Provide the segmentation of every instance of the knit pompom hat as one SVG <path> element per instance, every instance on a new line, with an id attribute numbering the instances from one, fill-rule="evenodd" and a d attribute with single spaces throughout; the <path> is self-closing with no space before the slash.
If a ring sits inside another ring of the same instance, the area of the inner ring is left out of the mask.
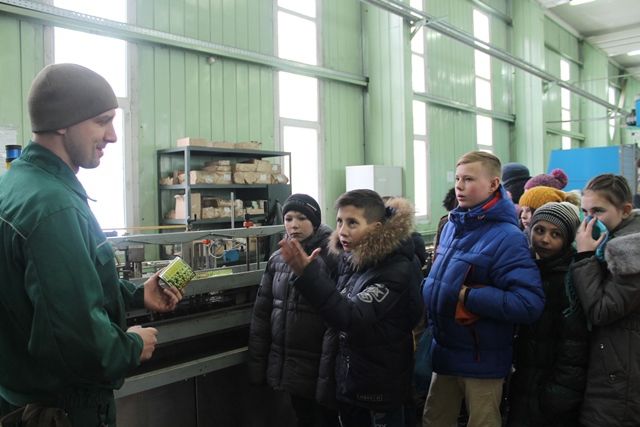
<path id="1" fill-rule="evenodd" d="M 565 172 L 561 169 L 557 168 L 552 170 L 550 174 L 540 174 L 535 176 L 531 178 L 525 183 L 524 188 L 526 190 L 539 186 L 543 186 L 552 187 L 561 190 L 566 186 L 568 182 L 568 178 Z"/>
<path id="2" fill-rule="evenodd" d="M 580 225 L 580 221 L 578 213 L 578 208 L 573 204 L 566 202 L 551 202 L 543 205 L 536 210 L 531 219 L 530 229 L 533 230 L 536 223 L 542 220 L 546 221 L 557 226 L 564 238 L 565 248 L 574 241 L 577 229 Z"/>
<path id="3" fill-rule="evenodd" d="M 64 129 L 118 107 L 117 99 L 109 83 L 101 76 L 88 68 L 75 64 L 53 64 L 45 67 L 39 72 L 32 83 L 28 97 L 28 108 L 33 132 L 44 132 Z"/>
<path id="4" fill-rule="evenodd" d="M 289 196 L 284 203 L 282 210 L 283 212 L 283 216 L 289 211 L 295 211 L 300 212 L 306 216 L 310 220 L 313 225 L 314 229 L 318 228 L 321 222 L 321 212 L 318 202 L 312 197 L 305 194 L 297 193 Z"/>
<path id="5" fill-rule="evenodd" d="M 518 203 L 519 199 L 524 191 L 524 183 L 531 178 L 529 170 L 527 167 L 519 163 L 515 163 L 511 162 L 504 165 L 502 169 L 502 178 L 501 176 L 502 183 L 506 190 L 510 192 L 514 203 Z"/>
<path id="6" fill-rule="evenodd" d="M 520 207 L 528 207 L 534 210 L 549 202 L 562 202 L 566 201 L 566 193 L 555 188 L 544 186 L 538 186 L 525 191 L 521 197 L 519 203 Z"/>

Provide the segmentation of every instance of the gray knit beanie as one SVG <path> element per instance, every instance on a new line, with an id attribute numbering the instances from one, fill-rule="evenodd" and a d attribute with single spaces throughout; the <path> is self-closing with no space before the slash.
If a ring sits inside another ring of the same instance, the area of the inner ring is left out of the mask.
<path id="1" fill-rule="evenodd" d="M 579 211 L 576 206 L 568 202 L 550 202 L 536 209 L 531 219 L 530 226 L 531 231 L 537 222 L 543 220 L 548 222 L 557 226 L 565 239 L 564 246 L 567 247 L 575 240 L 576 231 L 580 224 Z"/>
<path id="2" fill-rule="evenodd" d="M 117 99 L 112 88 L 104 78 L 95 72 L 85 67 L 75 64 L 52 64 L 42 69 L 35 78 L 32 84 L 28 98 L 28 107 L 33 132 L 43 132 L 63 129 L 91 118 L 118 107 Z"/>

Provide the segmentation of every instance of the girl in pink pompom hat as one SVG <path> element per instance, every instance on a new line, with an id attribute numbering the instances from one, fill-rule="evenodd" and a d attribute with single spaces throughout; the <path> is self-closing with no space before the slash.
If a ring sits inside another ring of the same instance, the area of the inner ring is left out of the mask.
<path id="1" fill-rule="evenodd" d="M 534 187 L 540 186 L 544 186 L 551 187 L 561 190 L 566 186 L 568 182 L 568 178 L 565 172 L 561 169 L 557 168 L 552 170 L 550 174 L 540 174 L 530 178 L 525 184 L 523 189 L 527 190 Z"/>

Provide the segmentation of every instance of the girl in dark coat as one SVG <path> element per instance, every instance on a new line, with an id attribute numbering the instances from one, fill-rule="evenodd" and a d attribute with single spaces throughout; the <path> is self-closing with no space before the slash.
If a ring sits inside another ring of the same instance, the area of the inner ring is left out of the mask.
<path id="1" fill-rule="evenodd" d="M 335 405 L 335 384 L 332 379 L 333 359 L 322 355 L 333 345 L 335 333 L 329 330 L 317 310 L 313 308 L 292 284 L 295 275 L 282 258 L 280 249 L 269 258 L 256 299 L 251 323 L 249 343 L 249 377 L 252 384 L 267 384 L 275 389 L 288 392 L 298 421 L 298 426 L 338 426 L 337 410 L 327 407 Z M 316 248 L 322 248 L 320 259 L 321 268 L 331 274 L 335 271 L 338 262 L 327 250 L 327 243 L 332 230 L 321 222 L 320 208 L 313 198 L 304 194 L 293 194 L 283 204 L 283 215 L 286 234 L 289 238 L 298 240 L 309 254 Z"/>
<path id="2" fill-rule="evenodd" d="M 586 319 L 567 278 L 571 261 L 575 251 L 571 245 L 580 222 L 576 206 L 566 202 L 559 203 L 553 202 L 544 205 L 536 210 L 531 221 L 530 238 L 537 264 L 540 269 L 545 297 L 544 311 L 539 320 L 530 325 L 521 325 L 515 343 L 514 359 L 515 371 L 511 381 L 508 427 L 569 427 L 578 425 L 578 417 L 586 382 L 586 372 L 588 361 L 588 335 Z"/>
<path id="3" fill-rule="evenodd" d="M 582 200 L 582 210 L 593 219 L 582 222 L 576 236 L 577 254 L 571 269 L 572 279 L 586 315 L 593 326 L 590 338 L 590 358 L 585 395 L 579 421 L 585 426 L 595 426 L 637 427 L 640 423 L 640 261 L 638 253 L 640 246 L 640 217 L 632 208 L 632 194 L 625 178 L 619 175 L 605 174 L 593 178 L 586 186 Z M 596 218 L 607 227 L 609 233 L 604 233 L 597 239 L 593 239 L 592 234 Z"/>

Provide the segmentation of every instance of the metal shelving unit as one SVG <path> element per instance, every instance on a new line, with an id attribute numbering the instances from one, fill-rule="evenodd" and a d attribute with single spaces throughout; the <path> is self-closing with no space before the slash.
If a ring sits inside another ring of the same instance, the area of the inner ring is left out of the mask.
<path id="1" fill-rule="evenodd" d="M 281 165 L 288 164 L 290 169 L 282 171 L 287 177 L 291 177 L 290 164 L 290 153 L 277 151 L 238 149 L 214 148 L 194 146 L 186 146 L 160 150 L 157 151 L 158 210 L 159 224 L 164 225 L 185 225 L 185 229 L 197 229 L 218 228 L 223 224 L 228 224 L 232 228 L 242 223 L 243 216 L 235 215 L 234 219 L 230 217 L 207 219 L 194 218 L 192 211 L 191 195 L 195 189 L 204 194 L 228 199 L 255 200 L 267 200 L 269 209 L 277 198 L 281 203 L 291 192 L 291 184 L 190 184 L 190 172 L 201 166 L 206 160 L 230 160 L 234 162 L 253 159 L 281 158 Z M 166 219 L 165 215 L 173 201 L 171 197 L 178 194 L 184 195 L 184 201 L 186 212 L 185 218 L 173 219 Z M 176 170 L 184 171 L 185 177 L 185 182 L 181 184 L 164 185 L 160 184 L 160 178 Z M 267 212 L 263 215 L 251 215 L 252 220 L 261 221 L 265 219 Z M 289 161 L 285 162 L 286 157 Z"/>

